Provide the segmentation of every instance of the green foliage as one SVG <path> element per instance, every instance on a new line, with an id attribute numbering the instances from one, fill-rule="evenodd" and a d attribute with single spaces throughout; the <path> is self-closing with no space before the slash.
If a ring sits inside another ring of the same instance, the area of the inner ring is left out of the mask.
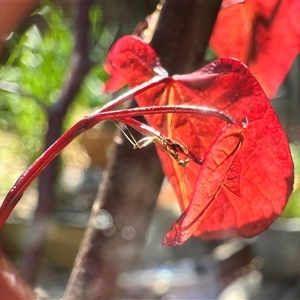
<path id="1" fill-rule="evenodd" d="M 5 65 L 0 66 L 0 140 L 8 140 L 8 132 L 12 141 L 5 145 L 2 143 L 0 151 L 3 156 L 7 157 L 6 162 L 13 161 L 15 157 L 22 158 L 26 166 L 40 154 L 43 144 L 43 138 L 47 129 L 47 109 L 57 102 L 61 93 L 62 86 L 67 79 L 67 75 L 71 54 L 74 45 L 73 22 L 64 16 L 62 10 L 51 5 L 46 5 L 37 13 L 46 22 L 39 22 L 33 25 L 17 39 L 11 39 L 9 42 L 11 53 Z M 70 126 L 75 114 L 81 111 L 86 112 L 89 108 L 102 106 L 107 100 L 99 95 L 101 86 L 107 77 L 103 69 L 102 64 L 106 50 L 101 43 L 111 41 L 110 34 L 102 20 L 101 9 L 96 5 L 90 11 L 92 41 L 94 41 L 93 50 L 90 54 L 95 64 L 82 86 L 81 90 L 67 117 L 66 127 Z M 0 193 L 8 188 L 3 180 L 6 169 L 1 168 L 1 184 Z M 8 145 L 15 145 L 18 140 L 18 147 L 13 149 Z"/>
<path id="2" fill-rule="evenodd" d="M 300 145 L 298 144 L 291 144 L 290 147 L 291 147 L 291 151 L 294 163 L 294 173 L 295 179 L 294 186 L 294 190 L 290 197 L 286 206 L 281 216 L 283 217 L 292 218 L 300 218 Z"/>
<path id="3" fill-rule="evenodd" d="M 17 78 L 22 92 L 36 99 L 41 99 L 44 105 L 48 105 L 52 104 L 57 100 L 64 77 L 69 61 L 70 54 L 74 44 L 73 37 L 70 31 L 69 24 L 63 19 L 60 11 L 55 11 L 46 6 L 41 13 L 47 22 L 48 28 L 44 29 L 33 25 L 22 37 L 19 43 L 12 53 L 7 63 L 7 68 L 13 66 L 19 69 L 19 78 Z M 43 34 L 43 29 L 46 32 Z"/>

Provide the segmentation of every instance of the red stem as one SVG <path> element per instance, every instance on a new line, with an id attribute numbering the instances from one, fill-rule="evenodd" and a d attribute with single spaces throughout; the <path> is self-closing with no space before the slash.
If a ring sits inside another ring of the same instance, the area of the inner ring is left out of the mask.
<path id="1" fill-rule="evenodd" d="M 79 121 L 74 125 L 50 147 L 24 172 L 21 175 L 8 193 L 0 209 L 0 227 L 2 227 L 13 209 L 21 198 L 24 192 L 31 183 L 59 153 L 78 136 L 82 133 L 90 129 L 102 121 L 109 120 L 119 121 L 131 126 L 142 133 L 147 134 L 156 135 L 157 131 L 152 128 L 134 120 L 131 117 L 154 114 L 179 113 L 210 116 L 217 117 L 228 123 L 236 123 L 235 119 L 224 112 L 205 107 L 190 106 L 184 105 L 140 107 L 129 109 L 124 109 L 116 111 L 106 111 L 111 108 L 109 104 L 97 111 Z M 112 102 L 112 107 L 116 107 L 116 100 Z M 125 101 L 126 96 L 121 98 L 121 101 Z M 132 94 L 132 93 L 127 93 L 127 95 Z"/>

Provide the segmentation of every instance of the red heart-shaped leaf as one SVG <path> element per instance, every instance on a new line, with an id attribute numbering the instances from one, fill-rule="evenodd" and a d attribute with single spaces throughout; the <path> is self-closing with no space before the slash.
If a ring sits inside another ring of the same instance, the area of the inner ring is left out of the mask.
<path id="1" fill-rule="evenodd" d="M 172 76 L 135 98 L 140 106 L 177 104 L 187 104 L 211 107 L 227 113 L 239 121 L 246 117 L 249 125 L 243 131 L 243 141 L 242 145 L 235 155 L 236 157 L 223 180 L 217 183 L 220 187 L 213 198 L 204 194 L 198 195 L 199 188 L 198 184 L 204 184 L 200 174 L 205 174 L 204 168 L 210 165 L 208 162 L 201 166 L 191 161 L 185 169 L 181 167 L 161 147 L 157 149 L 162 162 L 164 171 L 174 188 L 179 200 L 182 209 L 185 210 L 190 204 L 199 208 L 195 213 L 202 217 L 193 234 L 207 239 L 218 238 L 225 238 L 238 235 L 246 237 L 251 237 L 265 230 L 281 212 L 291 192 L 293 183 L 293 164 L 287 140 L 279 122 L 267 98 L 256 80 L 245 66 L 237 60 L 231 59 L 220 59 L 191 74 Z M 147 117 L 149 124 L 158 130 L 164 135 L 181 144 L 199 157 L 204 157 L 213 151 L 215 139 L 223 129 L 225 124 L 222 120 L 209 116 L 170 114 L 168 115 L 156 115 Z M 144 80 L 149 80 L 157 73 L 163 73 L 158 61 L 151 50 L 151 65 L 144 54 L 149 51 L 150 46 L 135 38 L 128 36 L 119 40 L 114 47 L 109 57 L 112 67 L 122 75 L 132 87 Z M 202 201 L 208 204 L 202 210 L 196 204 Z M 214 189 L 208 180 L 205 184 L 207 190 Z M 215 177 L 222 168 L 215 169 Z M 183 216 L 184 222 L 188 222 L 188 217 Z M 206 190 L 202 186 L 201 191 Z"/>

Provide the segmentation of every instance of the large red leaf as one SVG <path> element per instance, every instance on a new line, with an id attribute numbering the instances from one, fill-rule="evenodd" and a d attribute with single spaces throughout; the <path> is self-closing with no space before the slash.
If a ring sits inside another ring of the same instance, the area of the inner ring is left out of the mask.
<path id="1" fill-rule="evenodd" d="M 219 57 L 234 57 L 245 63 L 263 88 L 269 98 L 273 97 L 289 70 L 296 56 L 300 51 L 300 0 L 274 0 L 270 1 L 260 0 L 223 0 L 223 8 L 220 10 L 214 30 L 210 40 L 210 44 Z"/>
<path id="2" fill-rule="evenodd" d="M 203 116 L 175 114 L 150 116 L 146 118 L 149 123 L 163 134 L 184 145 L 199 157 L 205 157 L 203 167 L 191 161 L 184 169 L 162 149 L 158 147 L 158 151 L 165 173 L 173 186 L 184 211 L 188 206 L 197 208 L 191 217 L 197 214 L 202 217 L 193 234 L 209 239 L 216 238 L 225 238 L 238 235 L 246 237 L 251 237 L 266 229 L 282 210 L 292 189 L 293 181 L 293 165 L 287 140 L 278 120 L 268 100 L 258 83 L 245 66 L 238 61 L 231 59 L 220 59 L 189 75 L 174 75 L 136 98 L 140 106 L 176 104 L 186 104 L 206 106 L 224 111 L 240 122 L 246 117 L 248 121 L 248 127 L 242 130 L 243 140 L 239 148 L 231 159 L 224 160 L 224 164 L 215 162 L 216 166 L 212 174 L 216 177 L 221 176 L 215 183 L 205 179 L 212 166 L 215 153 L 224 141 L 224 121 L 210 116 Z M 163 73 L 156 56 L 150 46 L 130 35 L 119 40 L 110 52 L 108 58 L 113 69 L 121 74 L 131 87 L 153 77 L 158 73 Z M 182 235 L 187 236 L 192 232 L 182 231 L 175 240 L 180 244 Z M 190 221 L 187 211 L 182 218 L 185 224 Z M 225 148 L 224 151 L 231 151 L 234 147 Z M 109 85 L 113 86 L 114 76 Z M 210 191 L 216 191 L 213 196 Z"/>

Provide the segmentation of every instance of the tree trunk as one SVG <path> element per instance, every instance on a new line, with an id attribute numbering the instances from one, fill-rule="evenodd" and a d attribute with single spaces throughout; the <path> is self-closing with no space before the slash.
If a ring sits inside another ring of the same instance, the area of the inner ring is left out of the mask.
<path id="1" fill-rule="evenodd" d="M 129 269 L 137 260 L 144 244 L 146 233 L 153 213 L 163 176 L 155 150 L 153 146 L 148 147 L 140 151 L 133 150 L 131 145 L 126 141 L 120 145 L 115 146 L 113 158 L 107 169 L 105 179 L 101 186 L 99 195 L 95 202 L 86 233 L 76 260 L 75 264 L 64 298 L 68 300 L 99 299 L 111 299 L 116 296 L 117 286 L 117 276 L 122 272 Z M 189 0 L 181 1 L 167 0 L 164 5 L 158 25 L 151 44 L 155 49 L 161 59 L 163 65 L 171 74 L 188 72 L 195 69 L 201 64 L 218 11 L 222 0 L 209 1 Z M 100 228 L 103 220 L 110 220 L 110 223 L 105 225 L 106 230 Z"/>

